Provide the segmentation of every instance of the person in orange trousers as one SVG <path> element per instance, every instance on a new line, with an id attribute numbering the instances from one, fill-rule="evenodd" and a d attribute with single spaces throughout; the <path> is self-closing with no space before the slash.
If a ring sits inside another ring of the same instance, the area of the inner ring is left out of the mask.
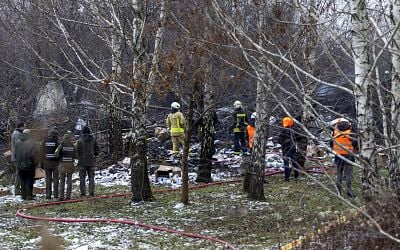
<path id="1" fill-rule="evenodd" d="M 248 146 L 249 152 L 251 152 L 254 144 L 254 139 L 255 133 L 256 127 L 255 129 L 256 116 L 256 112 L 253 112 L 251 115 L 249 123 L 247 127 L 247 136 Z"/>

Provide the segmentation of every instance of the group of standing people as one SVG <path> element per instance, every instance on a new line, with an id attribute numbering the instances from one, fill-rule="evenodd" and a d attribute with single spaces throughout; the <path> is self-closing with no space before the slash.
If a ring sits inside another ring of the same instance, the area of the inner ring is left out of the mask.
<path id="1" fill-rule="evenodd" d="M 255 127 L 256 119 L 256 112 L 252 113 L 249 120 L 247 115 L 242 108 L 242 103 L 239 101 L 235 101 L 234 106 L 233 123 L 231 127 L 233 134 L 234 150 L 234 154 L 248 153 L 252 151 L 256 131 Z M 285 117 L 282 121 L 282 129 L 277 140 L 281 144 L 285 173 L 285 181 L 289 181 L 292 168 L 294 172 L 294 178 L 297 179 L 299 175 L 299 168 L 296 159 L 296 149 L 297 135 L 293 128 L 294 124 L 293 118 Z"/>
<path id="2" fill-rule="evenodd" d="M 253 146 L 254 142 L 255 130 L 256 116 L 256 112 L 254 112 L 250 115 L 250 119 L 248 119 L 248 115 L 243 110 L 241 101 L 235 101 L 233 107 L 234 105 L 233 121 L 230 128 L 233 133 L 233 142 L 234 146 L 233 150 L 235 155 L 239 155 L 242 153 L 248 153 L 252 151 Z"/>
<path id="3" fill-rule="evenodd" d="M 358 145 L 352 125 L 347 119 L 338 119 L 334 125 L 332 136 L 331 146 L 332 150 L 335 154 L 335 164 L 337 168 L 337 176 L 336 181 L 337 193 L 341 196 L 343 191 L 342 182 L 344 178 L 346 182 L 345 192 L 348 197 L 354 197 L 352 190 L 352 164 L 355 160 L 354 153 L 358 150 Z M 297 153 L 297 143 L 301 137 L 300 133 L 295 128 L 293 118 L 287 116 L 282 119 L 282 127 L 278 137 L 278 142 L 281 146 L 282 156 L 284 164 L 284 180 L 289 182 L 292 171 L 295 181 L 299 176 L 300 167 L 296 159 Z M 256 112 L 252 113 L 250 121 L 247 117 L 247 114 L 243 111 L 241 101 L 235 101 L 234 106 L 233 123 L 231 127 L 233 134 L 234 150 L 234 154 L 238 154 L 251 152 L 254 143 Z"/>
<path id="4" fill-rule="evenodd" d="M 35 170 L 41 162 L 45 171 L 46 199 L 51 199 L 66 200 L 71 199 L 72 187 L 72 175 L 75 170 L 74 161 L 78 160 L 80 184 L 80 196 L 86 196 L 86 176 L 88 176 L 89 182 L 89 195 L 93 197 L 95 189 L 94 177 L 95 173 L 95 159 L 99 152 L 99 147 L 91 132 L 90 128 L 86 126 L 82 129 L 80 138 L 74 143 L 74 136 L 72 132 L 67 131 L 60 141 L 58 131 L 54 128 L 50 129 L 46 138 L 40 144 L 33 141 L 31 130 L 25 128 L 25 123 L 19 122 L 11 137 L 11 161 L 16 165 L 15 192 L 16 195 L 21 194 L 23 200 L 30 200 L 34 199 L 33 192 Z"/>
<path id="5" fill-rule="evenodd" d="M 349 198 L 354 196 L 351 188 L 352 182 L 352 166 L 351 162 L 354 162 L 354 154 L 358 146 L 351 123 L 347 120 L 343 119 L 339 119 L 334 126 L 332 143 L 331 144 L 332 150 L 335 154 L 335 163 L 337 167 L 337 172 L 336 185 L 338 194 L 342 195 L 342 182 L 345 177 L 346 183 L 346 193 Z M 256 131 L 255 127 L 256 119 L 256 112 L 251 113 L 250 119 L 243 109 L 241 101 L 236 100 L 233 105 L 234 109 L 232 123 L 230 129 L 233 134 L 233 153 L 237 155 L 243 154 L 247 154 L 252 151 Z M 281 146 L 282 156 L 284 164 L 284 180 L 289 182 L 292 172 L 295 180 L 298 179 L 300 167 L 296 159 L 297 153 L 297 144 L 301 136 L 297 129 L 295 129 L 295 124 L 293 118 L 287 116 L 282 119 L 282 127 L 278 137 L 278 142 Z M 170 132 L 173 148 L 172 150 L 174 154 L 179 153 L 179 147 L 184 141 L 184 131 L 186 125 L 186 121 L 183 115 L 180 111 L 180 104 L 174 101 L 171 105 L 171 112 L 165 120 Z"/>

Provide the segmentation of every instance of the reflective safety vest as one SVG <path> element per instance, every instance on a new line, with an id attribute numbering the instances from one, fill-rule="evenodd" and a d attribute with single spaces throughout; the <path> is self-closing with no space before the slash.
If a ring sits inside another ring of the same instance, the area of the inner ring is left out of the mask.
<path id="1" fill-rule="evenodd" d="M 57 148 L 58 145 L 57 140 L 49 140 L 44 143 L 45 151 L 45 158 L 50 160 L 54 160 L 56 159 L 56 155 L 55 152 Z"/>
<path id="2" fill-rule="evenodd" d="M 334 131 L 334 136 L 333 151 L 337 154 L 343 155 L 350 154 L 354 152 L 354 148 L 353 148 L 351 139 L 350 137 L 351 129 L 350 129 L 343 131 L 339 131 L 336 127 Z"/>
<path id="3" fill-rule="evenodd" d="M 247 121 L 247 115 L 244 113 L 237 113 L 235 116 L 236 122 L 234 127 L 233 132 L 245 132 L 248 124 Z"/>
<path id="4" fill-rule="evenodd" d="M 62 146 L 61 155 L 61 161 L 64 162 L 72 162 L 75 154 L 75 149 L 73 145 L 65 145 L 67 146 Z"/>
<path id="5" fill-rule="evenodd" d="M 248 147 L 251 148 L 253 147 L 254 142 L 255 130 L 255 126 L 248 125 L 247 127 L 248 141 Z"/>

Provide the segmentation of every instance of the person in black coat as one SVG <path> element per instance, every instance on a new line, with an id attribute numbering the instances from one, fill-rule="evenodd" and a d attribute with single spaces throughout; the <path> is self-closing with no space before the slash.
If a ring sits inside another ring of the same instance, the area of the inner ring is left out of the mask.
<path id="1" fill-rule="evenodd" d="M 21 191 L 22 199 L 27 200 L 33 200 L 33 189 L 35 170 L 37 164 L 37 160 L 34 156 L 38 153 L 34 142 L 31 137 L 31 131 L 28 129 L 24 129 L 19 141 L 16 143 L 15 148 L 16 163 L 21 182 Z"/>
<path id="2" fill-rule="evenodd" d="M 93 136 L 89 127 L 85 126 L 82 130 L 82 134 L 81 138 L 77 141 L 76 146 L 76 152 L 78 157 L 78 161 L 80 182 L 80 193 L 81 197 L 86 196 L 86 184 L 85 186 L 86 175 L 88 176 L 89 182 L 89 195 L 92 196 L 94 195 L 95 187 L 94 178 L 95 172 L 96 158 L 99 153 L 99 148 L 97 143 Z"/>
<path id="3" fill-rule="evenodd" d="M 54 199 L 58 199 L 59 185 L 59 174 L 58 167 L 59 161 L 56 156 L 55 152 L 57 148 L 60 143 L 57 130 L 55 128 L 51 128 L 48 133 L 48 135 L 44 141 L 42 147 L 44 155 L 44 166 L 46 178 L 45 177 L 46 183 L 46 199 L 51 199 L 54 193 Z"/>
<path id="4" fill-rule="evenodd" d="M 294 171 L 294 178 L 297 179 L 299 175 L 298 166 L 296 160 L 296 135 L 293 129 L 294 122 L 292 118 L 288 117 L 285 117 L 282 122 L 283 126 L 279 136 L 278 141 L 281 145 L 282 154 L 284 162 L 285 176 L 285 181 L 289 181 L 290 176 L 291 172 L 292 167 Z"/>
<path id="5" fill-rule="evenodd" d="M 234 148 L 234 154 L 239 155 L 243 152 L 243 153 L 247 152 L 246 132 L 248 123 L 248 119 L 247 115 L 242 109 L 242 103 L 239 101 L 235 101 L 234 104 L 234 111 L 232 124 L 231 129 L 232 133 L 233 131 L 234 138 L 233 136 Z"/>

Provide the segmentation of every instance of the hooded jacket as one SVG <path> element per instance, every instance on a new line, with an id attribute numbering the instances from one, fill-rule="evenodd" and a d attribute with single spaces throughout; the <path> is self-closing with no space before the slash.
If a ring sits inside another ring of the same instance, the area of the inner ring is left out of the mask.
<path id="1" fill-rule="evenodd" d="M 22 133 L 20 137 L 20 140 L 16 143 L 15 148 L 16 161 L 17 169 L 20 170 L 34 170 L 36 166 L 35 155 L 35 144 L 31 137 L 30 133 Z"/>
<path id="2" fill-rule="evenodd" d="M 84 128 L 82 131 L 83 133 L 81 138 L 77 141 L 76 148 L 78 161 L 78 165 L 81 166 L 95 166 L 96 161 L 95 157 L 98 156 L 99 152 L 99 148 L 97 143 L 92 134 L 90 134 L 90 130 Z"/>

